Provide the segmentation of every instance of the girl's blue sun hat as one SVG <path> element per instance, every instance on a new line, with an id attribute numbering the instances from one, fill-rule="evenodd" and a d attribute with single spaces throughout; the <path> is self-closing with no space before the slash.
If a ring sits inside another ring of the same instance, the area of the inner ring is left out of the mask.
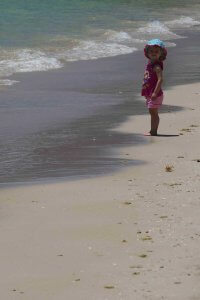
<path id="1" fill-rule="evenodd" d="M 157 46 L 161 48 L 162 52 L 160 59 L 162 61 L 164 61 L 166 58 L 167 54 L 167 50 L 166 50 L 164 42 L 158 39 L 153 39 L 149 41 L 148 41 L 144 49 L 144 53 L 147 58 L 149 59 L 148 55 L 148 51 L 149 47 L 153 46 Z"/>

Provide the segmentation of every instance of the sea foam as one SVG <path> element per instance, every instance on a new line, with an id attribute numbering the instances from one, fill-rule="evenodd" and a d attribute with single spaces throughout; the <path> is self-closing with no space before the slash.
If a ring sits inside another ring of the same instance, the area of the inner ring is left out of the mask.
<path id="1" fill-rule="evenodd" d="M 18 50 L 11 52 L 13 53 L 13 57 L 11 57 L 11 53 L 9 59 L 5 59 L 0 61 L 0 68 L 1 76 L 9 76 L 15 73 L 25 72 L 42 71 L 46 71 L 52 69 L 60 68 L 62 67 L 62 63 L 54 57 L 50 57 L 43 52 L 42 51 L 27 49 L 20 49 L 22 50 Z"/>
<path id="2" fill-rule="evenodd" d="M 79 46 L 72 48 L 74 49 L 67 50 L 59 54 L 58 57 L 67 61 L 88 60 L 92 59 L 96 59 L 106 57 L 116 56 L 118 55 L 131 53 L 138 50 L 134 47 L 129 47 L 129 46 L 116 43 L 110 43 L 91 41 L 93 40 L 90 41 L 84 41 L 80 42 Z"/>
<path id="3" fill-rule="evenodd" d="M 178 19 L 173 20 L 165 22 L 166 25 L 171 27 L 173 28 L 177 28 L 181 27 L 185 28 L 185 27 L 189 28 L 187 27 L 192 27 L 196 25 L 200 25 L 200 22 L 191 17 L 185 16 L 183 16 Z"/>
<path id="4" fill-rule="evenodd" d="M 176 38 L 180 37 L 169 29 L 165 24 L 157 20 L 156 21 L 152 21 L 154 22 L 147 23 L 147 25 L 143 27 L 140 27 L 137 31 L 138 33 L 146 35 L 160 35 L 164 38 Z"/>

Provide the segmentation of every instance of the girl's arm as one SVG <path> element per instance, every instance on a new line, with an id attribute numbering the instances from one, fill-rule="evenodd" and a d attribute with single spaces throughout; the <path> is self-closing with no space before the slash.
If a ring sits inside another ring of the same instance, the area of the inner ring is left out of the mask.
<path id="1" fill-rule="evenodd" d="M 161 67 L 158 65 L 157 64 L 154 68 L 155 73 L 156 72 L 158 80 L 155 88 L 153 93 L 151 97 L 152 100 L 156 98 L 161 88 L 161 87 L 163 80 L 163 76 L 162 72 L 163 74 Z"/>

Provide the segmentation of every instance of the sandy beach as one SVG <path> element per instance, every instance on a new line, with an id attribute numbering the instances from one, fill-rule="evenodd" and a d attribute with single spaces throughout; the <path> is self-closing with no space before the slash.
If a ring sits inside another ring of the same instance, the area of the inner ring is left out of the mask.
<path id="1" fill-rule="evenodd" d="M 100 1 L 95 0 L 21 1 L 14 0 L 1 2 L 0 20 L 0 189 L 0 300 L 200 300 L 199 280 L 200 276 L 200 154 L 199 147 L 200 125 L 200 62 L 199 58 L 200 40 L 200 0 L 157 1 Z M 144 46 L 152 39 L 160 39 L 164 42 L 168 52 L 164 67 L 164 81 L 162 86 L 165 96 L 160 115 L 161 120 L 158 137 L 145 135 L 150 129 L 150 117 L 144 100 L 140 95 L 147 58 L 144 54 Z"/>
<path id="2" fill-rule="evenodd" d="M 31 185 L 0 189 L 1 251 L 0 260 L 1 270 L 0 281 L 1 299 L 21 299 L 94 300 L 118 299 L 129 300 L 155 300 L 159 299 L 194 300 L 200 299 L 199 279 L 200 275 L 200 221 L 199 217 L 200 187 L 200 159 L 199 146 L 200 124 L 199 117 L 200 83 L 173 87 L 165 92 L 165 104 L 175 106 L 180 106 L 185 108 L 178 112 L 161 113 L 160 137 L 145 137 L 147 142 L 136 146 L 124 147 L 116 151 L 115 156 L 121 159 L 136 159 L 144 163 L 140 165 L 128 167 L 109 175 L 79 180 L 56 183 Z M 112 130 L 116 132 L 133 133 L 140 135 L 149 129 L 149 118 L 146 114 L 131 117 L 119 127 Z"/>

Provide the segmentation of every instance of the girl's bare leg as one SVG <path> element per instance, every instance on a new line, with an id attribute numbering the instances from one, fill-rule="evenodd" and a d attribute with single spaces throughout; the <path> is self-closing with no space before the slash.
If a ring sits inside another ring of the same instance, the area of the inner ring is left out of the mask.
<path id="1" fill-rule="evenodd" d="M 151 116 L 151 129 L 150 134 L 155 136 L 156 134 L 157 136 L 158 125 L 159 127 L 159 122 L 160 118 L 159 120 L 158 109 L 156 108 L 149 108 L 149 112 Z"/>

